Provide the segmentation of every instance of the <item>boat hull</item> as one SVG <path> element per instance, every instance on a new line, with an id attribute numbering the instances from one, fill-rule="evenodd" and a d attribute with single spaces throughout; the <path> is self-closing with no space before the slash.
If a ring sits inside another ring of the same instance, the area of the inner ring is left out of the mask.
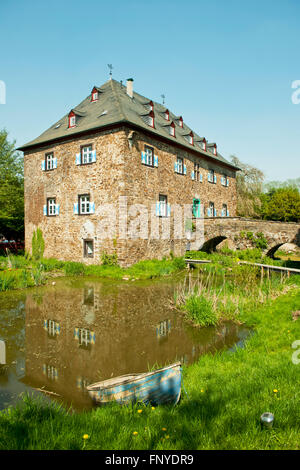
<path id="1" fill-rule="evenodd" d="M 177 363 L 173 365 L 150 373 L 138 374 L 129 378 L 125 375 L 123 382 L 121 377 L 116 379 L 117 384 L 111 384 L 109 380 L 96 384 L 88 386 L 87 389 L 90 396 L 96 404 L 106 404 L 115 401 L 121 404 L 140 402 L 156 405 L 167 403 L 175 404 L 179 401 L 181 393 L 181 364 Z"/>

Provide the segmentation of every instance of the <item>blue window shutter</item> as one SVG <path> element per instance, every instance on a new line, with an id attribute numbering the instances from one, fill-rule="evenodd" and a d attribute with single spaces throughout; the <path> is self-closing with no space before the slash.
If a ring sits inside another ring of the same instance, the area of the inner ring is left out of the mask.
<path id="1" fill-rule="evenodd" d="M 226 216 L 229 217 L 229 210 L 227 210 Z"/>
<path id="2" fill-rule="evenodd" d="M 184 175 L 186 175 L 187 169 L 186 170 L 186 165 L 183 166 L 184 170 Z"/>
<path id="3" fill-rule="evenodd" d="M 77 341 L 79 338 L 79 328 L 74 328 L 74 337 Z"/>
<path id="4" fill-rule="evenodd" d="M 174 168 L 175 172 L 178 172 L 178 169 L 177 162 L 174 163 Z"/>
<path id="5" fill-rule="evenodd" d="M 76 155 L 76 165 L 80 165 L 81 163 L 81 155 L 82 154 L 78 153 Z"/>
<path id="6" fill-rule="evenodd" d="M 41 167 L 42 171 L 45 171 L 45 161 L 44 159 L 41 163 Z"/>
<path id="7" fill-rule="evenodd" d="M 195 175 L 194 171 L 191 171 L 191 179 L 194 180 L 195 179 Z"/>
<path id="8" fill-rule="evenodd" d="M 156 216 L 160 216 L 160 203 L 158 202 L 156 202 Z"/>
<path id="9" fill-rule="evenodd" d="M 210 183 L 210 173 L 208 173 L 208 180 Z"/>
<path id="10" fill-rule="evenodd" d="M 210 208 L 208 208 L 207 211 L 207 215 L 210 216 Z"/>
<path id="11" fill-rule="evenodd" d="M 214 209 L 214 216 L 217 216 L 217 211 L 218 210 Z"/>
<path id="12" fill-rule="evenodd" d="M 203 176 L 204 175 L 200 174 L 200 182 L 203 182 Z"/>
<path id="13" fill-rule="evenodd" d="M 217 177 L 218 176 L 214 175 L 214 183 L 217 183 Z"/>
<path id="14" fill-rule="evenodd" d="M 95 212 L 95 203 L 93 202 L 91 203 L 90 204 L 90 213 L 94 214 Z"/>
<path id="15" fill-rule="evenodd" d="M 45 318 L 44 321 L 44 330 L 47 330 L 48 322 Z"/>
<path id="16" fill-rule="evenodd" d="M 91 331 L 90 334 L 90 338 L 91 344 L 95 344 L 95 332 Z"/>
<path id="17" fill-rule="evenodd" d="M 78 214 L 78 203 L 74 203 L 74 207 L 73 210 L 74 214 Z"/>
<path id="18" fill-rule="evenodd" d="M 43 208 L 43 214 L 46 215 L 47 215 L 47 205 L 44 205 Z"/>
<path id="19" fill-rule="evenodd" d="M 229 178 L 226 178 L 226 185 L 228 188 L 229 184 Z"/>
<path id="20" fill-rule="evenodd" d="M 145 163 L 146 165 L 147 161 L 146 153 L 142 151 L 141 154 L 141 161 L 144 165 Z"/>
<path id="21" fill-rule="evenodd" d="M 92 153 L 92 162 L 96 162 L 96 150 L 93 150 Z"/>
<path id="22" fill-rule="evenodd" d="M 158 156 L 154 155 L 154 166 L 157 167 L 158 167 Z"/>
<path id="23" fill-rule="evenodd" d="M 53 163 L 53 168 L 56 169 L 57 167 L 57 158 L 54 158 Z"/>
<path id="24" fill-rule="evenodd" d="M 167 216 L 170 217 L 171 213 L 171 207 L 169 203 L 167 205 Z"/>
<path id="25" fill-rule="evenodd" d="M 56 213 L 55 211 L 56 215 L 59 215 L 60 205 L 58 204 L 56 204 Z"/>

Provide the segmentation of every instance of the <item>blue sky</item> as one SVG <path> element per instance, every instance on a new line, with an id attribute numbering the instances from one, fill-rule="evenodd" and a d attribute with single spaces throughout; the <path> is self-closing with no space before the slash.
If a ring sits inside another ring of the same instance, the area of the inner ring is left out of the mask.
<path id="1" fill-rule="evenodd" d="M 0 104 L 0 129 L 4 127 L 9 131 L 10 139 L 21 145 L 38 136 L 90 93 L 92 86 L 104 83 L 109 77 L 107 63 L 114 64 L 113 79 L 126 81 L 128 77 L 134 77 L 134 90 L 156 101 L 161 101 L 161 94 L 165 94 L 168 108 L 184 118 L 185 122 L 199 134 L 218 144 L 218 149 L 227 159 L 233 153 L 244 162 L 260 168 L 265 174 L 267 181 L 300 177 L 300 106 L 292 103 L 292 82 L 300 79 L 299 53 L 300 49 L 300 2 L 296 0 L 265 0 L 257 1 L 215 0 L 203 1 L 125 0 L 103 1 L 89 0 L 81 1 L 0 0 L 0 38 L 1 48 L 0 79 L 6 83 L 6 104 Z"/>

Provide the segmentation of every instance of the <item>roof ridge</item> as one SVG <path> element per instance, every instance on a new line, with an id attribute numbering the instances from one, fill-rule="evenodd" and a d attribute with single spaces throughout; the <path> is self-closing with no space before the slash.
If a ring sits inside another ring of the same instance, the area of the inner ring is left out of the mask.
<path id="1" fill-rule="evenodd" d="M 126 120 L 128 120 L 128 119 L 123 109 L 120 98 L 119 99 L 119 94 L 116 90 L 115 87 L 115 83 L 118 83 L 119 86 L 119 83 L 112 79 L 110 81 L 111 88 L 118 105 L 121 117 L 122 118 Z"/>

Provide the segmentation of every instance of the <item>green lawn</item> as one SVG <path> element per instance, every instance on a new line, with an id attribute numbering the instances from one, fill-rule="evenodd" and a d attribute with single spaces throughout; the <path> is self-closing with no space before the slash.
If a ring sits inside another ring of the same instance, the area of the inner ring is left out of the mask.
<path id="1" fill-rule="evenodd" d="M 196 363 L 184 368 L 183 376 L 187 397 L 184 391 L 180 402 L 176 407 L 164 406 L 155 407 L 138 405 L 130 407 L 111 406 L 84 413 L 74 414 L 56 406 L 52 407 L 27 398 L 18 406 L 0 413 L 0 449 L 153 449 L 300 449 L 300 435 L 299 376 L 300 366 L 292 363 L 292 343 L 300 338 L 300 320 L 292 321 L 291 312 L 300 308 L 300 284 L 299 277 L 291 277 L 290 283 L 294 285 L 287 294 L 282 295 L 251 311 L 243 310 L 240 320 L 253 327 L 255 332 L 247 341 L 244 348 L 234 352 L 226 351 L 213 355 L 205 355 Z M 261 414 L 267 411 L 274 413 L 275 418 L 273 430 L 261 429 L 259 419 Z M 82 439 L 84 434 L 88 435 L 87 440 Z"/>

